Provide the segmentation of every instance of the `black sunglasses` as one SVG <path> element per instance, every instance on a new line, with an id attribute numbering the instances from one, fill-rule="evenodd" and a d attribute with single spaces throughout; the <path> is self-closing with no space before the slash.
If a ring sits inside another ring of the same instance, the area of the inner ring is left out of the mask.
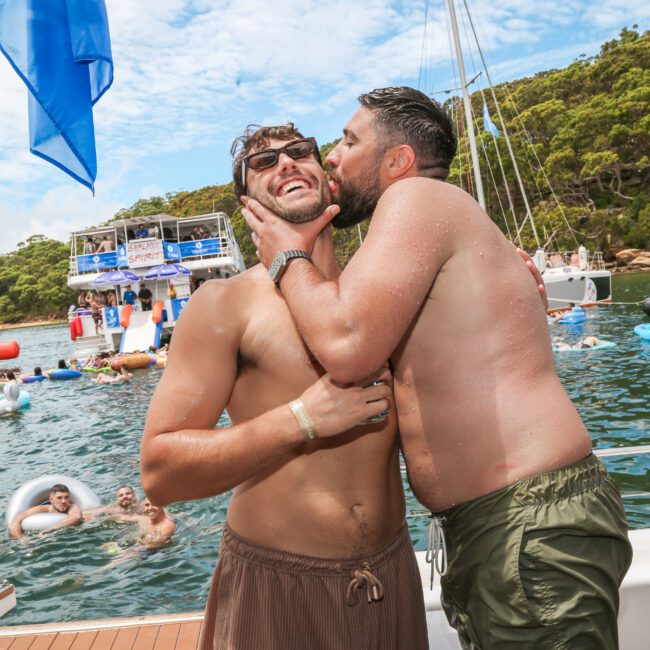
<path id="1" fill-rule="evenodd" d="M 316 139 L 312 137 L 295 140 L 290 142 L 285 146 L 273 149 L 268 149 L 250 154 L 242 158 L 242 184 L 245 192 L 246 190 L 246 169 L 249 168 L 256 171 L 268 168 L 277 164 L 280 153 L 284 153 L 294 160 L 306 157 L 313 154 L 322 167 L 322 164 Z"/>

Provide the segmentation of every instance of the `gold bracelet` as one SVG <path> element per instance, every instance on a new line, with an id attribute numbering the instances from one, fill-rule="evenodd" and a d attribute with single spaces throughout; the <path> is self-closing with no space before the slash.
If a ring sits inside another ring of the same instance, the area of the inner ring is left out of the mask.
<path id="1" fill-rule="evenodd" d="M 288 404 L 289 408 L 295 417 L 306 440 L 315 440 L 318 436 L 312 420 L 307 411 L 302 401 L 300 400 L 294 400 Z"/>

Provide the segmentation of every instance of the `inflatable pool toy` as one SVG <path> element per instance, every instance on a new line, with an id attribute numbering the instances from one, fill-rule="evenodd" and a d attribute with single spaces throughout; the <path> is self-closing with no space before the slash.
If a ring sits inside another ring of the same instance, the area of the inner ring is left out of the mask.
<path id="1" fill-rule="evenodd" d="M 72 502 L 83 511 L 100 506 L 101 502 L 98 496 L 83 482 L 67 476 L 53 474 L 55 475 L 46 475 L 29 481 L 20 486 L 10 498 L 5 517 L 7 529 L 16 516 L 33 506 L 41 504 L 47 500 L 52 486 L 63 483 L 70 491 Z M 53 513 L 40 513 L 26 518 L 22 523 L 23 530 L 27 532 L 36 532 L 50 528 L 66 518 L 67 514 L 51 512 Z"/>
<path id="2" fill-rule="evenodd" d="M 616 347 L 616 343 L 608 341 L 600 341 L 602 342 L 598 345 L 581 348 L 574 348 L 560 349 L 553 347 L 554 351 L 561 353 L 565 353 L 586 352 L 594 350 L 605 349 Z"/>
<path id="3" fill-rule="evenodd" d="M 14 402 L 10 401 L 3 397 L 0 397 L 0 414 L 8 413 L 26 409 L 30 404 L 31 398 L 28 392 L 21 389 L 18 399 Z"/>
<path id="4" fill-rule="evenodd" d="M 644 340 L 650 340 L 650 323 L 643 323 L 645 324 L 640 324 L 634 327 L 634 333 L 640 337 Z"/>
<path id="5" fill-rule="evenodd" d="M 588 319 L 585 312 L 582 308 L 578 307 L 574 307 L 571 311 L 557 321 L 558 323 L 565 324 L 576 324 L 584 322 Z"/>
<path id="6" fill-rule="evenodd" d="M 20 347 L 17 341 L 4 341 L 0 343 L 0 360 L 6 360 L 15 358 L 19 356 L 20 351 Z"/>
<path id="7" fill-rule="evenodd" d="M 48 371 L 46 374 L 50 380 L 66 380 L 81 377 L 83 373 L 79 371 L 71 369 L 56 369 Z"/>
<path id="8" fill-rule="evenodd" d="M 110 365 L 113 370 L 118 371 L 121 369 L 122 365 L 126 365 L 129 370 L 144 368 L 149 366 L 151 362 L 150 356 L 145 353 L 133 353 L 129 354 L 121 355 L 113 360 Z"/>
<path id="9" fill-rule="evenodd" d="M 20 378 L 23 383 L 32 383 L 39 382 L 46 379 L 46 375 L 40 375 L 28 374 L 26 375 L 22 375 Z"/>

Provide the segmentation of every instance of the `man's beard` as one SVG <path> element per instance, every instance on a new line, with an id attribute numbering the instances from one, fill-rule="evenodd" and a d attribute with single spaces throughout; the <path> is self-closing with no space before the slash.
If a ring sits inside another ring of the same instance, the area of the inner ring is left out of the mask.
<path id="1" fill-rule="evenodd" d="M 331 222 L 334 227 L 339 229 L 348 228 L 357 224 L 372 215 L 382 192 L 379 186 L 379 168 L 381 159 L 378 155 L 371 165 L 358 180 L 346 184 L 345 182 L 339 183 L 337 202 L 341 211 Z"/>

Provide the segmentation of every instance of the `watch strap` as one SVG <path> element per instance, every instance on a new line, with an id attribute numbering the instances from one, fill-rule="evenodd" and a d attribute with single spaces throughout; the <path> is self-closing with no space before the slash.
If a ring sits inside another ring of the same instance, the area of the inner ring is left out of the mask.
<path id="1" fill-rule="evenodd" d="M 274 258 L 269 269 L 269 273 L 271 278 L 277 287 L 286 269 L 288 262 L 294 259 L 300 258 L 305 259 L 312 263 L 311 256 L 306 251 L 302 250 L 293 249 L 278 253 Z"/>

